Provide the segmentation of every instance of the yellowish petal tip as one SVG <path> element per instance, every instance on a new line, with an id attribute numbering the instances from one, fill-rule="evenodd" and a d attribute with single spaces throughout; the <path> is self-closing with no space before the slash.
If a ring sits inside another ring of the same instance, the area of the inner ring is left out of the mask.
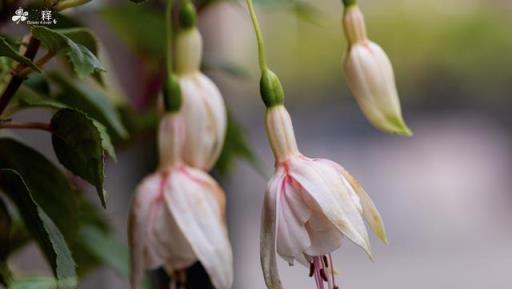
<path id="1" fill-rule="evenodd" d="M 410 137 L 414 135 L 411 129 L 407 126 L 402 118 L 403 117 L 391 116 L 387 118 L 388 123 L 384 126 L 379 128 L 385 132 L 392 133 L 399 135 Z"/>

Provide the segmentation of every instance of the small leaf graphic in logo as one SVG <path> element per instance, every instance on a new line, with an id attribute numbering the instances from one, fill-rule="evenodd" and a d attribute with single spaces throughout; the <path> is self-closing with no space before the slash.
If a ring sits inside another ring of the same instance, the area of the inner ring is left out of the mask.
<path id="1" fill-rule="evenodd" d="M 17 23 L 18 25 L 21 21 L 22 22 L 26 21 L 28 16 L 28 12 L 23 10 L 23 8 L 19 8 L 15 11 L 15 15 L 13 16 L 12 17 L 12 21 Z"/>

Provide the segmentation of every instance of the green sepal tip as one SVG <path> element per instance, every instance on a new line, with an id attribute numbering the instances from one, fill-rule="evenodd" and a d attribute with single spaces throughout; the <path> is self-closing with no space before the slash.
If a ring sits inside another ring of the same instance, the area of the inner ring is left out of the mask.
<path id="1" fill-rule="evenodd" d="M 178 80 L 175 75 L 170 75 L 166 80 L 163 87 L 163 100 L 164 108 L 166 112 L 177 112 L 181 109 L 182 103 L 182 94 L 180 85 Z"/>
<path id="2" fill-rule="evenodd" d="M 260 91 L 262 99 L 265 104 L 268 108 L 273 106 L 280 105 L 284 103 L 284 91 L 280 81 L 277 75 L 269 69 L 265 68 L 262 73 L 260 84 Z"/>

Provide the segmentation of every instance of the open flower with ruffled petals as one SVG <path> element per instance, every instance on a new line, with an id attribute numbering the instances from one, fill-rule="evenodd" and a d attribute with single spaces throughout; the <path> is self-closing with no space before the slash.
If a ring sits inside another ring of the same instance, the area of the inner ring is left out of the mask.
<path id="1" fill-rule="evenodd" d="M 392 65 L 388 57 L 382 48 L 377 44 L 369 40 L 367 36 L 364 16 L 356 4 L 346 7 L 343 22 L 345 33 L 349 46 L 344 62 L 344 68 L 349 86 L 366 118 L 377 128 L 386 132 L 407 135 L 411 135 L 412 133 L 403 120 L 400 103 L 395 81 Z"/>
<path id="2" fill-rule="evenodd" d="M 200 67 L 202 55 L 202 39 L 197 27 L 191 27 L 179 32 L 176 39 L 176 63 L 177 75 L 181 86 L 183 98 L 183 106 L 182 110 L 186 121 L 185 136 L 184 161 L 194 167 L 207 171 L 213 167 L 219 156 L 223 147 L 226 133 L 227 123 L 227 116 L 224 101 L 220 92 L 216 85 L 206 76 L 200 71 Z"/>
<path id="3" fill-rule="evenodd" d="M 131 249 L 131 289 L 139 289 L 146 269 L 154 269 L 162 266 L 170 275 L 174 276 L 199 261 L 205 269 L 216 289 L 231 289 L 233 277 L 232 253 L 225 222 L 225 198 L 224 193 L 217 183 L 206 173 L 186 165 L 181 160 L 181 149 L 183 145 L 184 122 L 180 114 L 172 113 L 162 117 L 159 129 L 160 166 L 158 171 L 145 178 L 138 187 L 131 206 L 129 222 L 129 241 Z"/>
<path id="4" fill-rule="evenodd" d="M 371 249 L 365 224 L 363 218 L 367 221 L 378 237 L 387 242 L 384 227 L 379 213 L 368 195 L 355 179 L 341 166 L 329 160 L 308 158 L 298 151 L 290 116 L 283 105 L 268 107 L 266 115 L 266 126 L 269 139 L 276 161 L 276 171 L 268 185 L 263 208 L 261 246 L 261 258 L 265 281 L 269 289 L 282 289 L 276 262 L 276 252 L 291 265 L 296 260 L 310 268 L 310 276 L 314 276 L 317 288 L 323 289 L 326 283 L 328 288 L 337 288 L 331 256 L 332 252 L 341 246 L 344 236 L 359 246 L 371 257 Z"/>

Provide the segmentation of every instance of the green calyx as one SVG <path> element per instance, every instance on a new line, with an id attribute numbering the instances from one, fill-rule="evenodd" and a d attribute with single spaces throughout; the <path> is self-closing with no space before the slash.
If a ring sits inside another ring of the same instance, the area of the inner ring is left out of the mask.
<path id="1" fill-rule="evenodd" d="M 164 108 L 166 112 L 177 112 L 181 109 L 182 103 L 182 95 L 180 85 L 178 80 L 175 75 L 170 75 L 167 79 L 164 84 L 163 91 L 163 100 Z"/>
<path id="2" fill-rule="evenodd" d="M 357 4 L 357 0 L 342 0 L 344 6 L 348 8 L 349 7 Z"/>
<path id="3" fill-rule="evenodd" d="M 179 24 L 181 29 L 188 29 L 192 28 L 196 26 L 197 16 L 195 7 L 192 1 L 183 1 L 180 10 Z"/>
<path id="4" fill-rule="evenodd" d="M 260 84 L 260 91 L 262 99 L 268 109 L 269 108 L 278 105 L 284 104 L 284 91 L 280 81 L 276 74 L 269 69 L 265 68 L 262 73 Z"/>

